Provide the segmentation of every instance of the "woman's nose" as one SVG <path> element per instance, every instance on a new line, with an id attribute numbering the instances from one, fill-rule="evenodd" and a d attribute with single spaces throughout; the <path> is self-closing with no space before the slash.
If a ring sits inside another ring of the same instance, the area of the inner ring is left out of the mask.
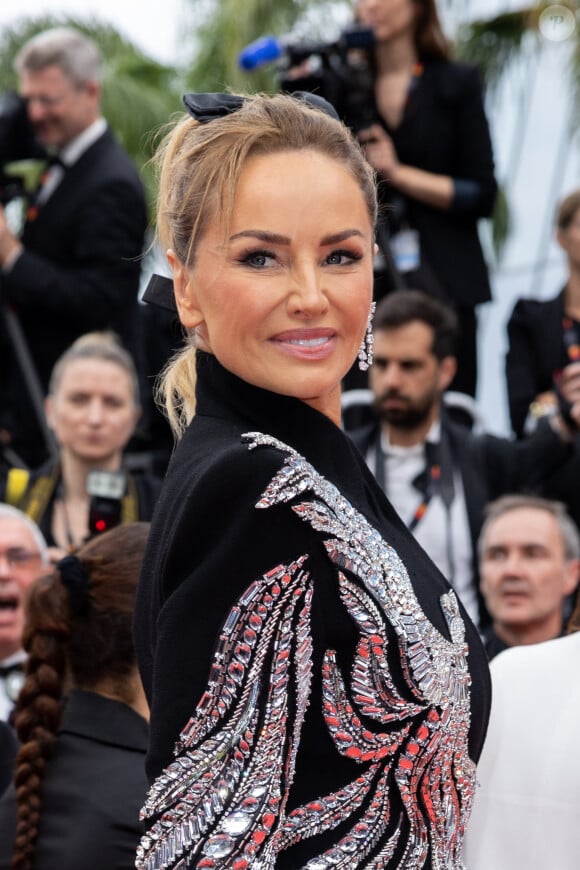
<path id="1" fill-rule="evenodd" d="M 289 295 L 289 303 L 293 314 L 299 314 L 309 317 L 318 316 L 326 311 L 328 307 L 328 302 L 321 276 L 315 268 L 302 268 L 292 278 L 292 284 Z"/>
<path id="2" fill-rule="evenodd" d="M 88 408 L 88 418 L 90 422 L 94 424 L 100 422 L 102 418 L 103 412 L 103 406 L 101 400 L 95 399 L 89 403 Z"/>

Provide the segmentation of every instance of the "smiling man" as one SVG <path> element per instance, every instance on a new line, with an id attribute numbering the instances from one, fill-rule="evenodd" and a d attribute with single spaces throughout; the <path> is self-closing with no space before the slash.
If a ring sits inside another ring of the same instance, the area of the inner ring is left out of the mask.
<path id="1" fill-rule="evenodd" d="M 577 528 L 561 503 L 526 495 L 503 496 L 488 506 L 479 544 L 481 588 L 487 607 L 493 621 L 485 636 L 488 655 L 490 659 L 508 647 L 536 643 L 556 638 L 562 633 L 564 603 L 578 585 L 580 562 L 580 540 Z"/>
<path id="2" fill-rule="evenodd" d="M 22 636 L 24 625 L 24 602 L 26 591 L 33 581 L 48 569 L 48 551 L 42 535 L 36 526 L 27 516 L 17 509 L 0 503 L 0 720 L 7 720 L 21 686 L 25 654 L 22 648 Z"/>

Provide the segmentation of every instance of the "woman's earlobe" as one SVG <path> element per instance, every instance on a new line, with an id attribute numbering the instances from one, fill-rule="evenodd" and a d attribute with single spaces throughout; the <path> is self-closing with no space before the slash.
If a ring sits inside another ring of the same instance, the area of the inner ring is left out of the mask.
<path id="1" fill-rule="evenodd" d="M 203 322 L 203 315 L 197 304 L 197 298 L 193 288 L 193 280 L 187 268 L 178 258 L 173 250 L 169 249 L 166 253 L 167 260 L 172 270 L 173 278 L 174 295 L 180 321 L 186 328 L 194 329 Z"/>
<path id="2" fill-rule="evenodd" d="M 166 253 L 166 258 L 172 272 L 175 296 L 176 295 L 183 292 L 183 280 L 185 272 L 185 268 L 172 249 L 168 249 Z"/>

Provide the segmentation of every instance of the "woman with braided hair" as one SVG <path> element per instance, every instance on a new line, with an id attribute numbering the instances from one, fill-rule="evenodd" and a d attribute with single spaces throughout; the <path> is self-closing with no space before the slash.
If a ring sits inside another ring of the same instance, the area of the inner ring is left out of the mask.
<path id="1" fill-rule="evenodd" d="M 15 712 L 15 725 L 20 744 L 13 785 L 0 801 L 0 867 L 5 870 L 129 870 L 134 864 L 134 853 L 141 831 L 138 814 L 146 789 L 144 762 L 148 736 L 148 710 L 135 663 L 132 634 L 134 596 L 149 528 L 147 522 L 122 525 L 91 540 L 76 553 L 61 560 L 52 574 L 41 578 L 30 588 L 23 645 L 28 655 L 26 678 Z"/>

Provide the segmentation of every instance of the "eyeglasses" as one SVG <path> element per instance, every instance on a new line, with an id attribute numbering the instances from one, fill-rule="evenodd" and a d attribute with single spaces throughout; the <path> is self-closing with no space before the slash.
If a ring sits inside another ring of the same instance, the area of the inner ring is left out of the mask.
<path id="1" fill-rule="evenodd" d="M 63 94 L 56 96 L 39 95 L 35 96 L 23 96 L 22 99 L 27 107 L 32 104 L 36 104 L 43 109 L 49 109 L 55 107 L 65 99 L 67 95 Z"/>
<path id="2" fill-rule="evenodd" d="M 19 548 L 10 548 L 0 552 L 0 559 L 5 558 L 9 567 L 15 570 L 24 569 L 35 562 L 39 561 L 41 557 L 39 552 L 27 550 Z"/>

